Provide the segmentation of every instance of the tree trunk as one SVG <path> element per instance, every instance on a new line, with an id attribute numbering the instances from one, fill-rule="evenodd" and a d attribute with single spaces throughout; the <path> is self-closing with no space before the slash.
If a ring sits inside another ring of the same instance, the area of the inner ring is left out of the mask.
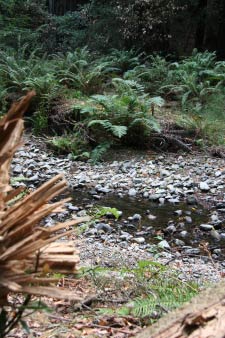
<path id="1" fill-rule="evenodd" d="M 225 57 L 225 1 L 223 0 L 208 0 L 207 10 L 206 23 L 205 39 L 204 44 L 205 49 L 207 49 L 211 51 L 217 51 L 217 53 L 218 57 L 223 58 Z"/>
<path id="2" fill-rule="evenodd" d="M 183 307 L 174 311 L 162 318 L 155 324 L 149 327 L 139 334 L 136 338 L 210 338 L 225 338 L 225 282 L 222 282 L 210 289 L 206 289 L 193 299 L 190 303 Z"/>

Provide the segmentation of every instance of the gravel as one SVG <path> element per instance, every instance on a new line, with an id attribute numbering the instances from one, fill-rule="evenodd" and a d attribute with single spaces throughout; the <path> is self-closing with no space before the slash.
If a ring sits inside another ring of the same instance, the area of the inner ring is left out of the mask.
<path id="1" fill-rule="evenodd" d="M 212 158 L 202 154 L 188 155 L 170 154 L 162 155 L 154 154 L 139 156 L 130 156 L 128 160 L 120 159 L 120 153 L 116 161 L 110 161 L 96 165 L 82 162 L 74 162 L 68 157 L 55 157 L 50 152 L 40 149 L 40 141 L 26 137 L 23 147 L 18 150 L 12 162 L 12 183 L 14 187 L 26 184 L 30 189 L 34 189 L 44 182 L 59 173 L 64 173 L 71 189 L 83 188 L 88 189 L 91 195 L 96 199 L 101 199 L 103 195 L 114 193 L 121 197 L 126 196 L 158 202 L 161 206 L 166 202 L 173 204 L 183 201 L 194 207 L 200 203 L 207 207 L 216 206 L 217 212 L 212 213 L 208 224 L 201 224 L 199 231 L 209 232 L 218 241 L 225 236 L 224 232 L 219 233 L 214 227 L 221 226 L 225 211 L 225 179 L 224 160 Z M 94 265 L 99 264 L 105 266 L 134 266 L 137 261 L 144 259 L 155 260 L 168 265 L 178 270 L 183 279 L 194 279 L 199 282 L 205 281 L 216 282 L 221 279 L 224 274 L 223 263 L 211 261 L 212 257 L 206 256 L 190 257 L 200 255 L 199 249 L 189 247 L 182 253 L 171 251 L 170 243 L 163 239 L 160 246 L 163 252 L 157 252 L 157 259 L 151 251 L 152 247 L 146 241 L 144 235 L 134 236 L 121 230 L 117 235 L 120 239 L 120 243 L 116 242 L 114 231 L 108 223 L 99 223 L 79 237 L 76 242 L 80 249 L 81 261 L 82 265 Z M 60 220 L 73 214 L 73 217 L 86 215 L 87 211 L 68 203 L 66 212 L 59 215 Z M 188 215 L 184 216 L 183 210 L 176 209 L 174 217 L 183 217 L 186 223 L 192 224 L 192 217 Z M 142 216 L 137 214 L 130 214 L 134 223 L 141 220 Z M 49 215 L 46 222 L 46 226 L 51 226 L 55 223 Z M 188 234 L 186 230 L 181 228 L 180 237 L 185 238 Z M 172 224 L 168 232 L 175 233 L 177 228 Z M 183 245 L 183 240 L 175 239 L 176 245 Z M 214 255 L 220 255 L 218 250 Z"/>

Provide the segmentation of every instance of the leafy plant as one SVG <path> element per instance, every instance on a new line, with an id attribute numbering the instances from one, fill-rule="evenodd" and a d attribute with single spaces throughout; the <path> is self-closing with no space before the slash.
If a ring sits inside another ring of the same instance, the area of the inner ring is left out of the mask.
<path id="1" fill-rule="evenodd" d="M 188 104 L 184 107 L 182 116 L 177 121 L 179 125 L 186 129 L 195 136 L 196 142 L 200 142 L 204 145 L 209 144 L 215 144 L 217 145 L 224 144 L 225 120 L 224 94 L 224 93 L 220 92 L 219 94 L 213 94 L 207 98 L 205 104 L 198 104 L 194 105 Z"/>
<path id="2" fill-rule="evenodd" d="M 94 139 L 100 148 L 101 152 L 109 147 L 109 140 L 111 144 L 120 143 L 132 144 L 132 140 L 135 140 L 135 144 L 143 146 L 146 140 L 152 131 L 160 130 L 159 124 L 153 115 L 156 109 L 164 104 L 164 100 L 159 97 L 150 98 L 147 94 L 144 94 L 143 87 L 134 81 L 116 78 L 111 82 L 115 88 L 116 94 L 112 95 L 94 95 L 86 104 L 78 105 L 75 108 L 80 109 L 80 113 L 89 130 L 92 139 Z"/>
<path id="3" fill-rule="evenodd" d="M 101 217 L 109 215 L 109 214 L 114 216 L 116 220 L 120 217 L 120 211 L 119 213 L 118 209 L 109 207 L 99 207 L 101 208 L 97 208 L 97 210 L 95 214 L 95 215 L 97 218 L 101 218 Z"/>
<path id="4" fill-rule="evenodd" d="M 74 133 L 62 135 L 63 136 L 55 136 L 48 141 L 49 143 L 55 151 L 59 154 L 66 154 L 71 153 L 74 159 L 80 157 L 84 159 L 88 159 L 90 155 L 88 151 L 84 151 L 88 149 L 88 145 L 86 141 L 83 139 L 81 134 L 77 133 L 74 132 Z"/>
<path id="5" fill-rule="evenodd" d="M 150 55 L 146 60 L 145 64 L 141 64 L 133 69 L 129 69 L 124 75 L 124 79 L 133 79 L 141 83 L 145 90 L 147 92 L 154 95 L 161 93 L 160 89 L 164 83 L 166 84 L 170 75 L 169 63 L 166 60 L 166 59 L 158 55 Z"/>
<path id="6" fill-rule="evenodd" d="M 189 301 L 192 297 L 198 293 L 199 287 L 193 282 L 185 282 L 178 277 L 176 272 L 161 264 L 153 261 L 139 261 L 135 268 L 124 267 L 117 269 L 117 274 L 115 274 L 115 269 L 99 269 L 92 271 L 92 278 L 97 287 L 99 287 L 99 279 L 101 278 L 105 280 L 101 290 L 104 290 L 104 285 L 107 285 L 107 276 L 113 286 L 113 292 L 115 293 L 118 287 L 122 295 L 125 290 L 126 290 L 125 294 L 129 294 L 129 301 L 124 305 L 116 308 L 105 307 L 99 309 L 100 313 L 106 314 L 128 315 L 130 314 L 134 316 L 143 318 L 144 317 L 150 320 L 158 318 L 165 312 L 180 306 L 185 302 Z"/>
<path id="7" fill-rule="evenodd" d="M 140 58 L 141 54 L 138 55 L 136 51 L 132 49 L 128 50 L 121 50 L 113 49 L 110 54 L 106 58 L 107 62 L 108 60 L 112 66 L 122 74 L 129 70 L 134 69 L 132 68 L 137 67 L 140 63 Z"/>

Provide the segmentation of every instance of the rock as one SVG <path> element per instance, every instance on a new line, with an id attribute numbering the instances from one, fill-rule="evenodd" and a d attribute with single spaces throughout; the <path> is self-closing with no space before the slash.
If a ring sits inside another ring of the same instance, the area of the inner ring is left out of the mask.
<path id="1" fill-rule="evenodd" d="M 170 250 L 171 248 L 169 244 L 166 240 L 163 240 L 158 243 L 158 247 L 162 249 L 166 249 Z"/>
<path id="2" fill-rule="evenodd" d="M 160 199 L 161 197 L 161 195 L 157 194 L 151 194 L 153 195 L 149 195 L 149 200 L 154 201 L 156 201 Z"/>
<path id="3" fill-rule="evenodd" d="M 223 209 L 224 208 L 225 210 L 225 202 L 220 202 L 216 204 L 216 208 L 219 209 Z"/>
<path id="4" fill-rule="evenodd" d="M 189 216 L 185 216 L 185 222 L 189 224 L 193 223 L 192 222 L 192 218 Z"/>
<path id="5" fill-rule="evenodd" d="M 77 214 L 78 217 L 83 217 L 87 216 L 87 211 L 85 210 L 80 210 Z"/>
<path id="6" fill-rule="evenodd" d="M 76 206 L 74 206 L 70 204 L 70 205 L 67 206 L 68 210 L 73 211 L 79 211 L 79 208 Z"/>
<path id="7" fill-rule="evenodd" d="M 225 213 L 225 208 L 221 208 L 221 210 L 219 207 L 218 211 L 222 213 Z"/>
<path id="8" fill-rule="evenodd" d="M 207 231 L 211 231 L 213 229 L 213 225 L 207 224 L 200 224 L 200 226 L 199 226 L 201 230 Z"/>
<path id="9" fill-rule="evenodd" d="M 160 171 L 160 175 L 163 177 L 171 175 L 169 174 L 171 173 L 167 170 L 163 169 Z"/>
<path id="10" fill-rule="evenodd" d="M 219 221 L 218 214 L 218 213 L 214 211 L 210 217 L 213 223 L 214 222 L 218 222 Z"/>
<path id="11" fill-rule="evenodd" d="M 148 214 L 147 217 L 149 220 L 155 220 L 156 218 L 157 217 L 151 214 Z"/>
<path id="12" fill-rule="evenodd" d="M 138 194 L 137 193 L 136 189 L 132 188 L 130 189 L 129 189 L 128 194 L 130 197 L 134 197 Z"/>
<path id="13" fill-rule="evenodd" d="M 221 238 L 220 233 L 219 235 L 218 231 L 213 228 L 210 232 L 211 237 L 219 241 Z"/>
<path id="14" fill-rule="evenodd" d="M 183 247 L 185 254 L 190 255 L 198 255 L 200 254 L 200 250 L 199 248 Z"/>
<path id="15" fill-rule="evenodd" d="M 205 182 L 200 182 L 199 186 L 200 190 L 204 192 L 208 192 L 210 189 L 209 185 Z"/>
<path id="16" fill-rule="evenodd" d="M 112 232 L 112 228 L 109 224 L 105 223 L 98 223 L 97 225 L 96 223 L 95 229 L 96 227 L 97 231 Z"/>
<path id="17" fill-rule="evenodd" d="M 132 235 L 127 232 L 123 231 L 121 231 L 121 236 L 120 234 L 119 238 L 124 241 L 128 241 L 129 239 L 133 237 Z"/>
<path id="18" fill-rule="evenodd" d="M 131 220 L 136 221 L 140 221 L 142 217 L 140 214 L 135 214 L 133 215 Z"/>
<path id="19" fill-rule="evenodd" d="M 102 197 L 99 195 L 93 195 L 93 198 L 96 200 L 100 200 Z"/>
<path id="20" fill-rule="evenodd" d="M 31 177 L 29 177 L 29 181 L 33 182 L 37 182 L 38 184 L 39 179 L 39 175 L 37 174 L 35 175 L 34 175 Z"/>
<path id="21" fill-rule="evenodd" d="M 136 237 L 138 238 L 133 238 L 133 241 L 139 244 L 141 244 L 145 243 L 145 238 L 143 237 Z"/>
<path id="22" fill-rule="evenodd" d="M 222 250 L 217 248 L 218 249 L 214 249 L 213 252 L 214 253 L 218 255 L 220 255 L 222 252 Z"/>
<path id="23" fill-rule="evenodd" d="M 175 213 L 174 214 L 178 216 L 181 216 L 183 212 L 182 210 L 177 210 L 173 212 Z"/>
<path id="24" fill-rule="evenodd" d="M 195 196 L 188 196 L 186 200 L 186 203 L 189 205 L 197 205 L 198 203 L 198 202 Z"/>
<path id="25" fill-rule="evenodd" d="M 179 198 L 171 198 L 167 200 L 169 201 L 167 202 L 173 203 L 171 204 L 176 204 L 180 203 L 180 202 Z"/>
<path id="26" fill-rule="evenodd" d="M 17 165 L 13 168 L 13 172 L 17 174 L 21 174 L 23 171 L 23 170 L 22 166 L 18 164 L 19 165 Z"/>
<path id="27" fill-rule="evenodd" d="M 165 202 L 165 198 L 161 198 L 163 197 L 159 198 L 159 202 L 162 206 Z"/>
<path id="28" fill-rule="evenodd" d="M 184 246 L 185 245 L 184 241 L 181 240 L 176 238 L 174 242 L 177 246 Z"/>
<path id="29" fill-rule="evenodd" d="M 176 231 L 176 227 L 174 225 L 170 225 L 164 229 L 164 232 L 171 233 L 177 232 Z"/>
<path id="30" fill-rule="evenodd" d="M 183 238 L 186 238 L 188 236 L 188 232 L 185 230 L 184 230 L 180 232 L 180 236 Z"/>

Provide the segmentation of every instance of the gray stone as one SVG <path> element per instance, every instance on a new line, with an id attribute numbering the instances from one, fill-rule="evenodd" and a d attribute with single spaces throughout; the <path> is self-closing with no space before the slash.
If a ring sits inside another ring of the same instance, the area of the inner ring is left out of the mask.
<path id="1" fill-rule="evenodd" d="M 208 184 L 206 183 L 208 182 L 200 182 L 199 187 L 201 191 L 206 192 L 210 190 L 210 188 Z"/>
<path id="2" fill-rule="evenodd" d="M 77 214 L 78 217 L 82 217 L 87 216 L 87 211 L 85 210 L 80 210 Z"/>
<path id="3" fill-rule="evenodd" d="M 177 210 L 173 212 L 175 213 L 174 214 L 178 216 L 181 216 L 183 212 L 182 210 Z"/>
<path id="4" fill-rule="evenodd" d="M 130 197 L 134 197 L 138 194 L 137 193 L 136 189 L 132 188 L 130 189 L 129 189 L 128 194 Z"/>
<path id="5" fill-rule="evenodd" d="M 185 245 L 184 241 L 181 240 L 176 238 L 175 241 L 174 241 L 177 246 L 184 246 Z"/>
<path id="6" fill-rule="evenodd" d="M 133 238 L 133 241 L 139 244 L 141 244 L 145 243 L 145 238 L 143 237 L 136 237 L 138 238 Z"/>
<path id="7" fill-rule="evenodd" d="M 213 225 L 207 224 L 200 224 L 200 226 L 199 226 L 201 230 L 207 231 L 211 231 L 213 229 Z"/>
<path id="8" fill-rule="evenodd" d="M 189 216 L 185 216 L 185 222 L 189 224 L 193 223 L 192 222 L 192 218 Z"/>
<path id="9" fill-rule="evenodd" d="M 166 227 L 164 231 L 169 233 L 173 233 L 176 232 L 176 227 L 173 225 L 168 225 L 170 226 Z"/>
<path id="10" fill-rule="evenodd" d="M 186 203 L 189 205 L 194 205 L 198 204 L 198 202 L 195 196 L 188 196 L 186 200 Z"/>
<path id="11" fill-rule="evenodd" d="M 140 221 L 142 217 L 140 214 L 135 214 L 133 215 L 131 220 L 136 221 Z"/>
<path id="12" fill-rule="evenodd" d="M 147 217 L 149 220 L 155 220 L 156 218 L 156 216 L 151 214 L 148 214 Z"/>
<path id="13" fill-rule="evenodd" d="M 168 249 L 168 250 L 172 248 L 170 247 L 169 243 L 165 240 L 163 240 L 158 243 L 158 247 L 162 249 Z"/>
<path id="14" fill-rule="evenodd" d="M 155 201 L 159 200 L 160 197 L 163 197 L 158 194 L 151 194 L 153 195 L 149 195 L 149 200 Z"/>
<path id="15" fill-rule="evenodd" d="M 21 174 L 23 170 L 22 166 L 18 164 L 19 165 L 17 165 L 13 168 L 13 172 L 17 174 Z"/>
<path id="16" fill-rule="evenodd" d="M 112 230 L 112 228 L 109 224 L 105 223 L 98 223 L 97 225 L 96 223 L 96 228 L 98 231 L 111 232 Z"/>
<path id="17" fill-rule="evenodd" d="M 210 232 L 211 237 L 219 241 L 221 238 L 220 233 L 219 235 L 218 231 L 213 228 Z"/>
<path id="18" fill-rule="evenodd" d="M 186 238 L 188 236 L 188 232 L 185 230 L 184 230 L 180 232 L 180 236 L 183 238 Z"/>

